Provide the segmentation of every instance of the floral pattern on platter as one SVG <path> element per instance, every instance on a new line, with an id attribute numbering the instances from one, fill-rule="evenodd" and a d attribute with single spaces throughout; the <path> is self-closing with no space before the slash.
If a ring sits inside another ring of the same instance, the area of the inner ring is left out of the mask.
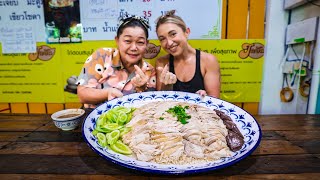
<path id="1" fill-rule="evenodd" d="M 97 153 L 106 159 L 110 160 L 115 163 L 125 167 L 151 173 L 170 174 L 189 174 L 215 170 L 229 166 L 243 159 L 251 154 L 258 146 L 261 140 L 261 129 L 258 123 L 254 118 L 254 117 L 244 110 L 226 101 L 208 96 L 201 97 L 197 94 L 184 92 L 168 91 L 153 91 L 151 92 L 136 93 L 128 95 L 106 102 L 99 106 L 88 115 L 83 124 L 82 131 L 85 140 L 90 147 Z M 216 109 L 221 111 L 230 116 L 240 131 L 244 136 L 245 143 L 239 151 L 233 152 L 232 156 L 215 161 L 200 164 L 184 165 L 168 165 L 139 161 L 135 159 L 115 152 L 107 148 L 103 148 L 97 143 L 97 138 L 92 135 L 92 132 L 95 126 L 96 121 L 101 114 L 113 108 L 118 106 L 135 107 L 139 107 L 146 103 L 153 102 L 156 101 L 173 101 L 186 102 L 206 107 L 213 110 Z"/>
<path id="2" fill-rule="evenodd" d="M 63 121 L 55 121 L 54 119 L 54 124 L 59 128 L 63 129 L 64 130 L 70 130 L 75 129 L 78 125 L 81 119 L 79 116 L 79 118 Z"/>

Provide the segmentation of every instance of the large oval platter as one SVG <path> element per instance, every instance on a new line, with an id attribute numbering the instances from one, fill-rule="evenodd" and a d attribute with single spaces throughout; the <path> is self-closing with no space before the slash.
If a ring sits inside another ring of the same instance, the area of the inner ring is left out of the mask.
<path id="1" fill-rule="evenodd" d="M 82 131 L 84 138 L 87 143 L 93 150 L 104 158 L 117 164 L 129 168 L 150 173 L 171 174 L 189 174 L 220 169 L 231 165 L 243 159 L 251 154 L 258 146 L 260 142 L 262 134 L 261 133 L 261 129 L 258 123 L 249 113 L 233 104 L 227 102 L 220 99 L 214 98 L 209 96 L 201 97 L 197 94 L 183 92 L 167 91 L 155 91 L 151 92 L 147 92 L 130 94 L 107 102 L 99 106 L 90 113 L 86 118 L 83 124 Z M 101 114 L 117 106 L 138 107 L 149 102 L 154 102 L 157 101 L 173 101 L 186 102 L 206 107 L 210 109 L 216 109 L 222 111 L 231 117 L 233 121 L 244 136 L 244 140 L 245 142 L 241 149 L 233 153 L 231 157 L 223 158 L 219 160 L 200 164 L 184 165 L 167 165 L 148 162 L 139 161 L 133 158 L 115 152 L 107 148 L 103 148 L 99 145 L 96 137 L 92 135 L 92 132 L 95 128 L 96 121 Z"/>

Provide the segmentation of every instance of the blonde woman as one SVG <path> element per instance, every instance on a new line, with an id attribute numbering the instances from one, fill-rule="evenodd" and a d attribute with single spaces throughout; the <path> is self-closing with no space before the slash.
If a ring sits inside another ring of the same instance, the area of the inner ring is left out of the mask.
<path id="1" fill-rule="evenodd" d="M 170 90 L 190 92 L 197 93 L 201 95 L 207 95 L 219 98 L 220 94 L 220 68 L 216 57 L 211 54 L 199 51 L 191 46 L 188 42 L 188 37 L 190 33 L 190 29 L 186 25 L 182 18 L 176 15 L 174 10 L 172 10 L 157 19 L 156 26 L 156 32 L 162 48 L 169 54 L 159 57 L 156 62 L 157 74 L 157 90 Z"/>

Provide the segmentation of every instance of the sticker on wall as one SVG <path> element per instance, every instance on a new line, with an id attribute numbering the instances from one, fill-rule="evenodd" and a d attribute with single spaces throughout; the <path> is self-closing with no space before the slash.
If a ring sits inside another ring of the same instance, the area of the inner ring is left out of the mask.
<path id="1" fill-rule="evenodd" d="M 82 26 L 80 22 L 80 11 L 79 0 L 45 0 L 44 5 L 45 25 L 46 35 L 46 39 L 47 43 L 78 43 L 82 41 Z"/>
<path id="2" fill-rule="evenodd" d="M 34 53 L 29 53 L 28 56 L 29 60 L 34 61 L 38 59 L 45 61 L 51 60 L 55 53 L 55 48 L 51 48 L 50 46 L 44 45 L 40 45 L 42 46 L 37 46 L 37 51 Z"/>
<path id="3" fill-rule="evenodd" d="M 144 55 L 144 58 L 147 59 L 152 59 L 156 57 L 160 52 L 161 47 L 159 46 L 161 45 L 157 46 L 156 45 L 152 43 L 148 43 L 147 47 L 146 52 Z"/>

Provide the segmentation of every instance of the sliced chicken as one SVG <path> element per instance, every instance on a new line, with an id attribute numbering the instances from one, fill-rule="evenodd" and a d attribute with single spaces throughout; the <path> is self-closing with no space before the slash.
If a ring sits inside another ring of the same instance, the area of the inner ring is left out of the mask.
<path id="1" fill-rule="evenodd" d="M 235 125 L 230 117 L 219 111 L 212 111 L 205 107 L 200 106 L 183 102 L 161 101 L 143 105 L 135 110 L 131 121 L 125 126 L 131 127 L 131 131 L 122 137 L 123 142 L 129 146 L 134 153 L 134 157 L 141 161 L 154 162 L 164 164 L 191 164 L 199 162 L 205 162 L 209 160 L 215 160 L 233 155 L 230 150 L 237 150 L 241 148 L 243 143 L 242 135 Z M 176 115 L 173 115 L 172 112 L 168 112 L 168 109 L 177 106 L 184 108 L 186 114 L 190 116 L 186 124 L 182 124 Z"/>

